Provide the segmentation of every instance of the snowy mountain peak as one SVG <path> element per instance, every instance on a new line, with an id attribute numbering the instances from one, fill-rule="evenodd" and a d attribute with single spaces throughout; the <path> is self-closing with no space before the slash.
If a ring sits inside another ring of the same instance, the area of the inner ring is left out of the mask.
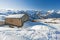
<path id="1" fill-rule="evenodd" d="M 55 12 L 53 11 L 55 10 L 49 10 L 46 12 L 51 13 Z"/>
<path id="2" fill-rule="evenodd" d="M 56 12 L 59 14 L 60 14 L 60 11 Z"/>

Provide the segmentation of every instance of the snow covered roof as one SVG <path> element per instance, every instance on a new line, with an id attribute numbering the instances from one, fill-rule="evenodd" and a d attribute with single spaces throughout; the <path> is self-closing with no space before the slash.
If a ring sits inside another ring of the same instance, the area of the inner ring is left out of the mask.
<path id="1" fill-rule="evenodd" d="M 5 17 L 7 18 L 21 18 L 26 14 L 12 14 L 14 15 L 9 15 Z"/>

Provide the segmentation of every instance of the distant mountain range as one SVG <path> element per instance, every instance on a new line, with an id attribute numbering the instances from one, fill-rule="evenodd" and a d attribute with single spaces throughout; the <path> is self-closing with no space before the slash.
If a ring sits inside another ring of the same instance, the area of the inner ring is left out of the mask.
<path id="1" fill-rule="evenodd" d="M 60 18 L 60 14 L 53 12 L 55 13 L 52 13 L 46 16 L 46 18 Z"/>
<path id="2" fill-rule="evenodd" d="M 15 14 L 19 14 L 24 13 L 30 16 L 28 17 L 32 20 L 33 19 L 46 18 L 60 18 L 60 11 L 49 10 L 47 11 L 43 11 L 39 10 L 41 11 L 33 10 L 29 10 L 23 11 L 25 10 L 18 11 L 20 10 L 13 11 L 15 10 L 0 10 L 0 15 L 6 15 Z"/>

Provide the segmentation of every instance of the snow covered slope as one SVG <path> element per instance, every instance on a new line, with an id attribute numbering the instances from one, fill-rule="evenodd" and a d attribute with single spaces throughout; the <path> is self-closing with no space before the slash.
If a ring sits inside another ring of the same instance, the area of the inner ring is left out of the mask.
<path id="1" fill-rule="evenodd" d="M 57 38 L 55 31 L 56 33 L 56 29 L 55 28 L 51 28 L 53 27 L 44 23 L 36 22 L 32 22 L 28 21 L 26 22 L 25 22 L 22 28 L 15 28 L 17 27 L 13 28 L 9 28 L 9 26 L 8 25 L 0 26 L 0 40 L 47 40 L 51 39 L 52 40 L 56 40 L 57 39 L 56 36 Z"/>
<path id="2" fill-rule="evenodd" d="M 60 23 L 58 24 L 48 23 L 44 23 L 46 20 L 48 22 L 52 20 L 45 19 L 45 21 L 43 18 L 43 22 L 41 19 L 40 21 L 42 22 L 33 22 L 29 21 L 25 22 L 22 28 L 15 28 L 17 27 L 13 28 L 9 28 L 9 25 L 6 25 L 0 26 L 0 40 L 60 40 Z M 36 11 L 32 11 L 31 13 L 31 11 L 27 11 L 28 14 L 31 19 L 35 19 L 38 18 L 36 14 Z M 52 15 L 56 13 L 52 13 L 48 15 L 50 15 L 56 16 L 57 15 Z M 3 18 L 6 16 L 4 16 L 0 18 L 1 20 L 5 20 L 1 18 Z M 10 11 L 6 13 L 10 14 L 12 12 Z M 60 22 L 60 21 L 56 20 L 54 21 Z M 44 15 L 44 12 L 43 13 Z"/>

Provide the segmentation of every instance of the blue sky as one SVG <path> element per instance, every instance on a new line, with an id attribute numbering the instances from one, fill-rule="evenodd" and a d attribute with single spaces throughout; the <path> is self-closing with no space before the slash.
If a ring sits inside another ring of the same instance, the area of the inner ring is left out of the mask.
<path id="1" fill-rule="evenodd" d="M 13 9 L 26 10 L 32 9 L 37 10 L 50 10 L 54 9 L 55 10 L 59 10 L 60 8 L 60 0 L 0 0 L 0 9 Z"/>

